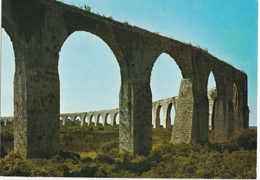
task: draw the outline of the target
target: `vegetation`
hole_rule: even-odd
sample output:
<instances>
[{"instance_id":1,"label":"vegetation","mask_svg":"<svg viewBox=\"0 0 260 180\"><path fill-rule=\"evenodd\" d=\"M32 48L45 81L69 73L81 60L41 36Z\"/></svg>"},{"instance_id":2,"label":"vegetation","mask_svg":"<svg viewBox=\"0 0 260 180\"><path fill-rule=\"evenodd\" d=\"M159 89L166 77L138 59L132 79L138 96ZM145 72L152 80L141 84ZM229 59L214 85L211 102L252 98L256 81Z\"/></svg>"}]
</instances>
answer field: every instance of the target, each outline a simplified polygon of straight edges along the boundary
<instances>
[{"instance_id":1,"label":"vegetation","mask_svg":"<svg viewBox=\"0 0 260 180\"><path fill-rule=\"evenodd\" d=\"M163 128L153 129L153 149L147 157L135 155L131 153L119 153L118 146L118 126L94 127L70 125L61 127L61 150L59 154L48 159L42 159L38 158L26 159L14 153L12 149L13 143L12 126L2 127L1 136L1 164L0 171L2 176L41 176L64 177L127 177L150 178L246 178L256 178L256 129L251 129L235 132L234 136L228 141L216 143L209 143L202 145L193 143L172 145L169 141L171 135L171 131Z\"/></svg>"}]
</instances>

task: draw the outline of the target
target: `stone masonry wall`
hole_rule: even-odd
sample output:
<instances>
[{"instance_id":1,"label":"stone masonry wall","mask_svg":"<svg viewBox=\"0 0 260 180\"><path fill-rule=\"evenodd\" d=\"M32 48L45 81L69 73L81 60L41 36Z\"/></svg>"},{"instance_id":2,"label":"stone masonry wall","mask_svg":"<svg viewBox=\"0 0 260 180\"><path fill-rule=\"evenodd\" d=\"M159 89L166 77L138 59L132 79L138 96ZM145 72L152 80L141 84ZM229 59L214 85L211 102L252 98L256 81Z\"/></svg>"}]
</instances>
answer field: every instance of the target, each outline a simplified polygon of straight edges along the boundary
<instances>
[{"instance_id":1,"label":"stone masonry wall","mask_svg":"<svg viewBox=\"0 0 260 180\"><path fill-rule=\"evenodd\" d=\"M182 79L178 97L176 104L176 109L179 111L176 111L175 119L175 123L174 123L172 132L171 143L175 143L174 144L183 142L188 143L191 141L192 130L193 112L193 97L192 88L193 80L191 79Z\"/></svg>"}]
</instances>

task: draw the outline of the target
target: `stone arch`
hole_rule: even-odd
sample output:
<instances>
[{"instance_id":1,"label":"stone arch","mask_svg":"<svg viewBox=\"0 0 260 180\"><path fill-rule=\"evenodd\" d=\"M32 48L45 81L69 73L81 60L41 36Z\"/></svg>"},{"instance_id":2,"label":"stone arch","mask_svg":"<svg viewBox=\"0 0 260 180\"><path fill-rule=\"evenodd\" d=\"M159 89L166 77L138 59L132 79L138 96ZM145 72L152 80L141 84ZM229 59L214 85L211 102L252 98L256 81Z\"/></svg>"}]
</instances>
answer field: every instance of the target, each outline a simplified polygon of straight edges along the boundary
<instances>
[{"instance_id":1,"label":"stone arch","mask_svg":"<svg viewBox=\"0 0 260 180\"><path fill-rule=\"evenodd\" d=\"M153 83L154 74L156 73L157 67L161 66L159 70L157 71L161 70L161 74L165 74L164 73L168 75L168 77L161 77L163 80L167 79L168 83L167 85L158 90L162 90L165 94L168 94L164 97L156 98L154 98L154 88L151 88L153 93L152 94L153 101L156 99L168 98L170 97L177 96L179 92L181 81L182 77L183 79L183 74L186 73L185 70L182 70L181 61L175 59L180 57L176 56L174 50L170 49L172 50L157 51L159 52L155 59L154 59L151 78L151 87ZM167 113L172 109L166 109L169 107L164 107L163 110L163 117L160 119L163 119L163 127L167 128L171 128L171 119L170 117L171 115ZM153 126L155 129L158 125L158 116L155 111L153 114L154 118ZM168 89L168 92L165 93L165 89ZM164 69L168 69L167 73ZM176 117L172 117L173 120ZM164 65L167 66L163 68ZM168 105L163 105L166 106Z\"/></svg>"},{"instance_id":2,"label":"stone arch","mask_svg":"<svg viewBox=\"0 0 260 180\"><path fill-rule=\"evenodd\" d=\"M80 126L84 126L86 124L85 119L87 115L86 113L81 113L79 114L80 120Z\"/></svg>"},{"instance_id":3,"label":"stone arch","mask_svg":"<svg viewBox=\"0 0 260 180\"><path fill-rule=\"evenodd\" d=\"M176 64L181 73L182 78L189 78L193 77L194 74L192 64L193 54L194 50L192 46L185 46L185 47L182 45L177 43L174 43L166 45L164 44L157 44L154 46L158 47L159 45L163 45L158 48L154 49L157 51L154 54L154 59L151 60L152 66L152 68L158 59L162 54L166 54L170 56L171 58Z\"/></svg>"},{"instance_id":4,"label":"stone arch","mask_svg":"<svg viewBox=\"0 0 260 180\"><path fill-rule=\"evenodd\" d=\"M83 117L84 123L84 125L89 125L89 121L88 116L86 113Z\"/></svg>"},{"instance_id":5,"label":"stone arch","mask_svg":"<svg viewBox=\"0 0 260 180\"><path fill-rule=\"evenodd\" d=\"M168 123L170 127L174 124L174 117L172 117L172 111L175 111L174 107L172 106L174 106L172 102L170 102L167 107L167 113L166 111L167 118L166 116L167 123Z\"/></svg>"},{"instance_id":6,"label":"stone arch","mask_svg":"<svg viewBox=\"0 0 260 180\"><path fill-rule=\"evenodd\" d=\"M59 45L59 48L57 49L61 49L63 45L67 40L70 36L76 32L84 32L89 33L97 37L103 41L109 48L112 52L116 59L119 65L121 70L123 70L127 68L127 66L124 58L122 55L122 51L115 41L115 39L111 39L110 35L109 37L109 32L105 33L105 29L94 29L94 30L90 28L87 25L85 26L81 24L79 27L79 23L72 22L66 18L67 21L69 21L74 24L69 27L67 27L67 31L70 32L64 36L63 36L62 40ZM98 26L97 28L99 28ZM109 29L108 31L110 31Z\"/></svg>"},{"instance_id":7,"label":"stone arch","mask_svg":"<svg viewBox=\"0 0 260 180\"><path fill-rule=\"evenodd\" d=\"M99 113L95 116L97 117L96 120L95 126L103 125L103 121L102 114Z\"/></svg>"},{"instance_id":8,"label":"stone arch","mask_svg":"<svg viewBox=\"0 0 260 180\"><path fill-rule=\"evenodd\" d=\"M74 121L76 125L81 125L81 123L82 119L81 119L80 115L76 115L75 117L75 121Z\"/></svg>"},{"instance_id":9,"label":"stone arch","mask_svg":"<svg viewBox=\"0 0 260 180\"><path fill-rule=\"evenodd\" d=\"M60 115L60 119L62 122L61 121L62 125L66 125L66 115Z\"/></svg>"},{"instance_id":10,"label":"stone arch","mask_svg":"<svg viewBox=\"0 0 260 180\"><path fill-rule=\"evenodd\" d=\"M214 122L216 118L214 117L215 113L215 107L217 99L217 89L215 77L213 72L211 71L209 74L208 78L207 93L208 101L209 117L209 125L208 125L210 130L214 130L215 128L214 124L216 123Z\"/></svg>"},{"instance_id":11,"label":"stone arch","mask_svg":"<svg viewBox=\"0 0 260 180\"><path fill-rule=\"evenodd\" d=\"M74 31L66 40L63 45L60 53L59 64L59 68L61 96L60 101L62 111L68 111L74 107L74 103L82 104L80 107L82 112L88 109L93 109L90 103L84 103L87 102L92 101L96 102L96 106L100 106L104 105L109 106L118 106L119 102L118 97L119 99L119 90L121 79L120 71L120 67L117 62L116 58L113 52L107 44L99 37L89 32L83 31ZM84 84L89 84L86 89L86 93L84 93L84 96L67 96L78 89L73 88L79 83L84 82ZM89 86L91 89L100 89L100 92L107 92L105 93L99 93L99 96L88 93ZM104 99L108 99L104 97L106 93L110 93L112 97L115 97L111 99L117 99L110 102L103 103ZM71 59L77 59L77 63L71 64ZM95 109L108 109L108 107L95 107ZM94 80L104 79L102 83L99 81ZM82 89L77 91L79 91L79 93L83 93ZM87 70L83 69L84 63ZM81 50L81 46L86 47ZM65 85L67 90L64 92ZM99 51L103 51L103 53L99 53ZM67 68L71 65L71 69ZM74 81L75 77L78 81ZM74 111L78 111L79 109L75 109ZM68 82L73 84L68 85ZM104 85L108 88L103 88ZM87 46L82 46L85 44ZM66 110L63 108L67 108Z\"/></svg>"},{"instance_id":12,"label":"stone arch","mask_svg":"<svg viewBox=\"0 0 260 180\"><path fill-rule=\"evenodd\" d=\"M66 125L69 124L71 124L73 121L71 117L70 116L66 116L64 120Z\"/></svg>"},{"instance_id":13,"label":"stone arch","mask_svg":"<svg viewBox=\"0 0 260 180\"><path fill-rule=\"evenodd\" d=\"M110 114L108 113L106 113L104 117L105 122L104 120L105 125L109 124L110 126L112 124L112 120Z\"/></svg>"},{"instance_id":14,"label":"stone arch","mask_svg":"<svg viewBox=\"0 0 260 180\"><path fill-rule=\"evenodd\" d=\"M89 126L93 125L93 122L95 125L96 120L94 115L92 113L89 117Z\"/></svg>"},{"instance_id":15,"label":"stone arch","mask_svg":"<svg viewBox=\"0 0 260 180\"><path fill-rule=\"evenodd\" d=\"M63 117L60 117L60 126L63 125L65 125L65 121L61 118Z\"/></svg>"},{"instance_id":16,"label":"stone arch","mask_svg":"<svg viewBox=\"0 0 260 180\"><path fill-rule=\"evenodd\" d=\"M110 114L111 118L111 121L112 125L116 125L119 124L119 113L113 113L115 114ZM118 118L118 123L117 121Z\"/></svg>"},{"instance_id":17,"label":"stone arch","mask_svg":"<svg viewBox=\"0 0 260 180\"><path fill-rule=\"evenodd\" d=\"M156 109L155 116L155 120L156 124L159 124L159 128L160 127L162 123L160 122L162 121L161 116L163 114L162 107L161 105L158 105Z\"/></svg>"},{"instance_id":18,"label":"stone arch","mask_svg":"<svg viewBox=\"0 0 260 180\"><path fill-rule=\"evenodd\" d=\"M175 96L177 96L180 83L182 76L181 70L177 63L178 62L174 60L170 54L162 52L154 61L151 75L152 97L153 101L154 101ZM163 78L168 80L167 84L161 84ZM163 92L158 95L158 91ZM162 93L163 94L168 94L163 97ZM154 76L159 76L158 78ZM176 78L177 80L178 78L177 83L176 82ZM157 96L159 97L154 97Z\"/></svg>"},{"instance_id":19,"label":"stone arch","mask_svg":"<svg viewBox=\"0 0 260 180\"><path fill-rule=\"evenodd\" d=\"M230 76L230 74L236 74L236 70L230 65L223 62L219 61L214 66L212 70L213 73L215 78L217 90L217 100L214 109L215 113L214 116L215 120L214 124L215 134L215 139L218 140L226 140L233 134L234 126L235 128L234 121L234 111L233 96L233 92L234 76ZM225 72L227 73L222 73Z\"/></svg>"}]
</instances>

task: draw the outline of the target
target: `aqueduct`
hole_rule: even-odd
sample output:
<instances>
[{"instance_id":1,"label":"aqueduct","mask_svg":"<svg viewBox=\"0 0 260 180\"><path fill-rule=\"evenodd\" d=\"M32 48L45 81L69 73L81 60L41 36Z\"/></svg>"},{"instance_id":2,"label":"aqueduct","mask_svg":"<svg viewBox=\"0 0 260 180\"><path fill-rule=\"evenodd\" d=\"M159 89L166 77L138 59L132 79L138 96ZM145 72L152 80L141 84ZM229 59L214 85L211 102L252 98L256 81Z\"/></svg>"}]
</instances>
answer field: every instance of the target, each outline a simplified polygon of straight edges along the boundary
<instances>
[{"instance_id":1,"label":"aqueduct","mask_svg":"<svg viewBox=\"0 0 260 180\"><path fill-rule=\"evenodd\" d=\"M193 141L204 142L208 140L208 129L209 105L207 95L207 81L211 71L215 76L218 97L215 103L214 126L219 139L226 139L230 137L235 129L248 128L247 81L247 75L228 64L220 60L201 49L127 24L118 22L106 17L97 15L87 11L52 0L2 0L2 26L9 36L13 44L15 59L14 98L14 150L27 157L47 157L57 154L60 149L59 145L60 125L60 86L58 70L59 52L66 39L75 31L85 31L94 34L102 39L110 48L114 54L120 67L121 83L119 98L119 114L120 118L119 133L119 147L121 151L127 151L147 155L152 147L152 98L150 84L151 71L156 60L162 53L167 53L175 60L181 71L183 77L176 105L175 121L172 131L172 143L187 142Z\"/></svg>"},{"instance_id":2,"label":"aqueduct","mask_svg":"<svg viewBox=\"0 0 260 180\"><path fill-rule=\"evenodd\" d=\"M119 112L118 108L114 109L104 110L84 112L62 113L60 115L60 124L65 126L68 122L72 122L74 124L78 125L83 126L87 124L89 126L93 125L96 126L101 125L105 126L109 124L110 125L114 125L118 124L116 121L117 116L119 116ZM152 113L153 111L152 122L153 128L157 128L161 127L161 123L162 123L162 127L165 128L171 129L172 127L171 122L171 118L175 118L171 116L172 107L176 108L176 101L178 97L170 97L172 98L163 99L156 101L155 100L152 104ZM213 127L214 115L214 106L216 101L217 95L216 88L212 88L214 89L208 89L209 111L209 129L214 129ZM7 126L10 123L14 121L14 117L12 116L2 116L4 117L0 117L0 120L3 126ZM160 118L160 113L161 109L162 109L164 113L163 112L162 121ZM108 118L110 115L110 123L108 122ZM102 124L100 121L101 117L103 119Z\"/></svg>"}]
</instances>

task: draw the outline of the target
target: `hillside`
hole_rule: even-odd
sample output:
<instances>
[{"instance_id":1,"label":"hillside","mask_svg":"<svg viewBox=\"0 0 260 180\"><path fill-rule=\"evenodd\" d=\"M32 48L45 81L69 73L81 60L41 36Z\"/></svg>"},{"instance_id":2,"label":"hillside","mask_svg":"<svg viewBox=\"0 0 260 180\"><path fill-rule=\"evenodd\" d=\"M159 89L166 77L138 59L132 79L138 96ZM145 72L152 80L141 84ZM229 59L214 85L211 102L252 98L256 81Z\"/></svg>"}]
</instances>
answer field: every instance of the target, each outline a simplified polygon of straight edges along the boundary
<instances>
[{"instance_id":1,"label":"hillside","mask_svg":"<svg viewBox=\"0 0 260 180\"><path fill-rule=\"evenodd\" d=\"M153 147L151 153L147 157L135 155L130 153L118 153L118 126L104 126L93 127L69 125L61 127L61 153L49 159L32 158L34 159L25 159L12 152L13 144L12 125L4 127L1 127L1 176L41 176L64 177L127 177L150 178L243 178L247 179L256 177L256 129L244 130L236 133L229 141L223 142L213 142L202 145L193 143L173 145L169 143L171 131L163 128L153 129Z\"/></svg>"}]
</instances>

